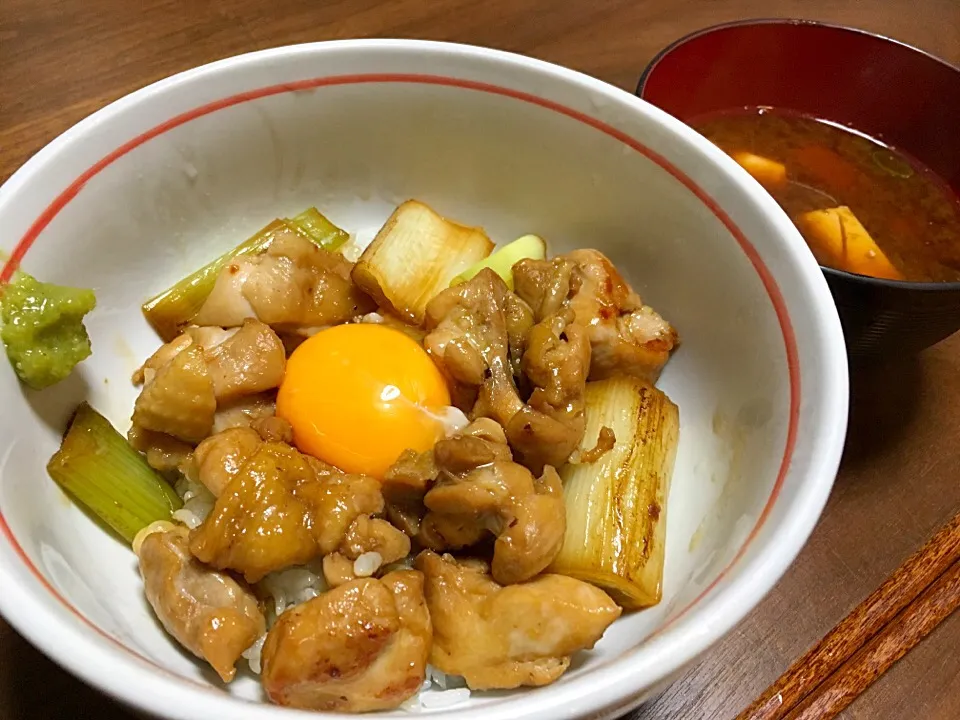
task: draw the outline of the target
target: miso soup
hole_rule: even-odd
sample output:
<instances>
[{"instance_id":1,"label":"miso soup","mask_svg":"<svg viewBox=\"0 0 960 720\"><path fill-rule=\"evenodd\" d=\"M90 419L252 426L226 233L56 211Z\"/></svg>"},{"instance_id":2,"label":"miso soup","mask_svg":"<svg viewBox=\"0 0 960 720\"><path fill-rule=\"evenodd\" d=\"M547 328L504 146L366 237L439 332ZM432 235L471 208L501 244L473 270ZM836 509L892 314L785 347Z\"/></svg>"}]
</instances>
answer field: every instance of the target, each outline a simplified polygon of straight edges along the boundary
<instances>
[{"instance_id":1,"label":"miso soup","mask_svg":"<svg viewBox=\"0 0 960 720\"><path fill-rule=\"evenodd\" d=\"M947 184L919 162L896 149L843 126L796 113L769 108L749 108L713 114L693 120L689 124L741 163L766 189L797 225L820 264L855 273L897 280L940 282L960 282L960 200Z\"/></svg>"}]
</instances>

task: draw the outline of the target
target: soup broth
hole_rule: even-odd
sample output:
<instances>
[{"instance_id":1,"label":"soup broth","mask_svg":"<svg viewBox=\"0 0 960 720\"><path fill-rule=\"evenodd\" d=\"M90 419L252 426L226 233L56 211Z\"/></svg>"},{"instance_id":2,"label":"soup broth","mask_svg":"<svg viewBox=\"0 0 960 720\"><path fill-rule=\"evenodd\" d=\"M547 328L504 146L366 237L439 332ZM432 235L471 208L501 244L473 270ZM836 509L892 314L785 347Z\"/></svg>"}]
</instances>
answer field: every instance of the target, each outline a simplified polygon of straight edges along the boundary
<instances>
[{"instance_id":1,"label":"soup broth","mask_svg":"<svg viewBox=\"0 0 960 720\"><path fill-rule=\"evenodd\" d=\"M861 274L912 281L945 282L960 281L960 200L940 178L905 154L850 129L796 113L768 108L750 108L714 114L690 122L693 127L733 157L759 180L795 222L821 264Z\"/></svg>"}]
</instances>

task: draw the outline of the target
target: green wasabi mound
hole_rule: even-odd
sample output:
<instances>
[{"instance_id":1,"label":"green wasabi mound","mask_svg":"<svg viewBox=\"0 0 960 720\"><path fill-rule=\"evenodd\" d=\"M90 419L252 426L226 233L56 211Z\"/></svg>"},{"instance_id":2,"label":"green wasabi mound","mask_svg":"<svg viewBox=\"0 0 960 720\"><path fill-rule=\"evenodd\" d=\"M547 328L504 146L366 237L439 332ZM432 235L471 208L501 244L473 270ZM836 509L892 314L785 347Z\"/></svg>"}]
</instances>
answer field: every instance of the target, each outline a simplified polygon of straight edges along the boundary
<instances>
[{"instance_id":1,"label":"green wasabi mound","mask_svg":"<svg viewBox=\"0 0 960 720\"><path fill-rule=\"evenodd\" d=\"M90 340L82 321L84 316L95 307L96 299L93 290L66 287L40 282L26 273L19 272L12 283L0 289L0 335L11 363L20 379L33 389L43 389L61 381L68 376L75 366L91 354Z\"/></svg>"}]
</instances>

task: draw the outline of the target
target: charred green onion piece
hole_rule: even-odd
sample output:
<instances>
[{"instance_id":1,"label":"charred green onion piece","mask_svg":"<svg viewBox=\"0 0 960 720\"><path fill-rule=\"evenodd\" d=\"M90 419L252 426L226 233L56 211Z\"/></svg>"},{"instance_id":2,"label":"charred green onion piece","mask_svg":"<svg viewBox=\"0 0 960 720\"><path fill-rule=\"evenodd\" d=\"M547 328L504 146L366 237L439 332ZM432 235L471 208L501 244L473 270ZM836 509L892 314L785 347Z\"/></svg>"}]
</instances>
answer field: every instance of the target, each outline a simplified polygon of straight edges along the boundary
<instances>
[{"instance_id":1,"label":"charred green onion piece","mask_svg":"<svg viewBox=\"0 0 960 720\"><path fill-rule=\"evenodd\" d=\"M510 290L514 290L512 268L519 261L525 259L543 260L546 256L546 245L543 239L535 235L525 235L500 248L453 279L451 286L470 280L483 269L489 267L503 279Z\"/></svg>"},{"instance_id":2,"label":"charred green onion piece","mask_svg":"<svg viewBox=\"0 0 960 720\"><path fill-rule=\"evenodd\" d=\"M290 220L289 222L308 235L312 241L322 248L331 251L336 251L349 240L349 234L332 223L315 208L311 207Z\"/></svg>"},{"instance_id":3,"label":"charred green onion piece","mask_svg":"<svg viewBox=\"0 0 960 720\"><path fill-rule=\"evenodd\" d=\"M138 531L155 521L170 519L172 512L181 507L182 502L170 485L160 477L112 426L105 418L84 402L76 412L58 450L47 464L48 473L58 485L127 541L132 542Z\"/></svg>"}]
</instances>

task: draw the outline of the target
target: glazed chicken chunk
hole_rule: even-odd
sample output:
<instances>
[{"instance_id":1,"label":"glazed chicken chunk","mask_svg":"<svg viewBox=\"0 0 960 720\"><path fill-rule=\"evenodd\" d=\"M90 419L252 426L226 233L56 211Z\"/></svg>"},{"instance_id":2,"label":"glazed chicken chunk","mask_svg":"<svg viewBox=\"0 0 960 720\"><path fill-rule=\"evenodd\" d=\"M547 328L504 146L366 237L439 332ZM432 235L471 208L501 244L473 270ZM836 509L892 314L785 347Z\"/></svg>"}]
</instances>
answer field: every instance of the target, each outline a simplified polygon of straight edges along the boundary
<instances>
[{"instance_id":1,"label":"glazed chicken chunk","mask_svg":"<svg viewBox=\"0 0 960 720\"><path fill-rule=\"evenodd\" d=\"M432 639L432 628L423 593L423 576L418 571L393 571L379 580L371 578L354 580L283 613L268 634L262 653L264 687L269 698L277 704L310 710L352 712L363 712L395 708L418 691L423 683Z\"/></svg>"},{"instance_id":2,"label":"glazed chicken chunk","mask_svg":"<svg viewBox=\"0 0 960 720\"><path fill-rule=\"evenodd\" d=\"M425 495L424 502L429 511L421 524L419 539L425 546L435 550L455 549L475 544L490 533L496 536L492 562L492 575L500 584L511 584L530 579L546 568L560 550L567 525L560 478L549 465L538 479L527 468L512 461L502 428L489 418L476 421L457 437L437 443L434 451L439 472L438 483Z\"/></svg>"},{"instance_id":3,"label":"glazed chicken chunk","mask_svg":"<svg viewBox=\"0 0 960 720\"><path fill-rule=\"evenodd\" d=\"M213 382L201 348L191 343L154 372L145 374L146 380L143 388L135 403L132 421L134 432L142 430L163 434L190 444L196 444L210 433L213 425L216 408L216 399Z\"/></svg>"},{"instance_id":4,"label":"glazed chicken chunk","mask_svg":"<svg viewBox=\"0 0 960 720\"><path fill-rule=\"evenodd\" d=\"M262 442L234 473L225 469L211 475L209 471L200 475L213 485L232 475L222 487L212 512L190 538L190 551L200 560L219 569L230 569L240 572L249 583L257 582L270 572L301 564L337 549L351 524L358 516L379 514L383 509L383 499L377 481L366 476L345 474L304 455L284 443ZM238 456L227 451L220 453L226 464L233 464Z\"/></svg>"},{"instance_id":5,"label":"glazed chicken chunk","mask_svg":"<svg viewBox=\"0 0 960 720\"><path fill-rule=\"evenodd\" d=\"M238 427L250 427L254 421L275 416L275 393L270 391L242 397L232 401L218 402L212 432L217 433L227 429Z\"/></svg>"},{"instance_id":6,"label":"glazed chicken chunk","mask_svg":"<svg viewBox=\"0 0 960 720\"><path fill-rule=\"evenodd\" d=\"M429 332L423 345L458 389L455 396L463 408L471 407L471 418L491 417L504 427L520 461L538 475L546 464L558 466L567 460L582 438L584 428L582 395L590 365L590 347L584 330L573 322L573 314L561 307L557 315L548 315L536 326L531 326L533 313L522 300L510 293L502 279L491 270L485 269L469 281L443 291L428 304L426 321ZM533 385L529 403L522 400L515 382L513 358L518 357L523 374Z\"/></svg>"},{"instance_id":7,"label":"glazed chicken chunk","mask_svg":"<svg viewBox=\"0 0 960 720\"><path fill-rule=\"evenodd\" d=\"M215 497L219 497L228 484L240 471L246 462L259 448L262 443L260 436L250 427L238 427L229 429L206 438L196 448L188 460L181 465L181 469L188 478L205 486Z\"/></svg>"},{"instance_id":8,"label":"glazed chicken chunk","mask_svg":"<svg viewBox=\"0 0 960 720\"><path fill-rule=\"evenodd\" d=\"M283 378L286 361L285 351L279 338L267 325L252 319L241 327L228 330L192 327L156 351L134 375L134 382L144 384L135 404L130 439L133 446L147 453L148 462L157 469L169 470L176 466L175 459L184 457L190 445L195 445L213 432L218 421L218 409L235 410L244 400L261 399L264 392L278 387Z\"/></svg>"},{"instance_id":9,"label":"glazed chicken chunk","mask_svg":"<svg viewBox=\"0 0 960 720\"><path fill-rule=\"evenodd\" d=\"M550 260L521 260L513 268L516 293L532 307L538 321L566 306L574 312L576 322L588 330L592 351L589 379L594 380L628 374L654 383L679 340L676 331L650 307L646 306L606 256L596 250L581 249Z\"/></svg>"},{"instance_id":10,"label":"glazed chicken chunk","mask_svg":"<svg viewBox=\"0 0 960 720\"><path fill-rule=\"evenodd\" d=\"M580 650L592 648L606 629L621 614L621 609L601 590L589 584L561 575L545 574L525 583L503 587L494 581L480 562L459 563L451 557L424 551L417 557L416 566L424 575L426 599L433 625L433 640L430 663L443 672L462 676L473 690L500 689L545 685L557 679L569 666L572 654Z\"/></svg>"},{"instance_id":11,"label":"glazed chicken chunk","mask_svg":"<svg viewBox=\"0 0 960 720\"><path fill-rule=\"evenodd\" d=\"M376 304L354 284L350 277L353 265L340 254L322 249L295 231L282 228L263 254L236 258L222 270L211 293L192 321L197 325L229 327L240 326L247 318L256 318L281 332L304 332L345 322L374 310Z\"/></svg>"},{"instance_id":12,"label":"glazed chicken chunk","mask_svg":"<svg viewBox=\"0 0 960 720\"><path fill-rule=\"evenodd\" d=\"M337 551L325 556L323 560L324 577L329 585L335 587L358 577L367 577L374 574L383 566L388 565L404 558L411 552L411 542L409 537L386 520L365 515L360 515L351 523Z\"/></svg>"},{"instance_id":13,"label":"glazed chicken chunk","mask_svg":"<svg viewBox=\"0 0 960 720\"><path fill-rule=\"evenodd\" d=\"M285 420L271 416L253 420L249 426L232 427L212 435L201 442L179 468L186 477L205 486L215 498L220 496L227 485L239 472L249 458L253 456L264 441L290 444L293 429Z\"/></svg>"},{"instance_id":14,"label":"glazed chicken chunk","mask_svg":"<svg viewBox=\"0 0 960 720\"><path fill-rule=\"evenodd\" d=\"M574 321L574 315L568 308L547 317L530 330L521 363L522 370L533 389L526 404L505 426L507 436L519 462L539 474L547 464L559 468L578 447L585 429L584 393L591 362L591 348L586 329Z\"/></svg>"},{"instance_id":15,"label":"glazed chicken chunk","mask_svg":"<svg viewBox=\"0 0 960 720\"><path fill-rule=\"evenodd\" d=\"M410 450L404 451L397 460L387 471L382 480L382 488L386 505L386 515L392 524L411 537L415 537L419 531L420 523L426 511L423 502L424 495L433 484L438 473L435 462L433 448L421 453Z\"/></svg>"},{"instance_id":16,"label":"glazed chicken chunk","mask_svg":"<svg viewBox=\"0 0 960 720\"><path fill-rule=\"evenodd\" d=\"M265 630L265 619L252 592L227 575L202 565L189 554L187 538L188 530L181 526L171 526L168 530L147 534L138 547L139 564L147 599L166 630L191 652L209 663L226 683L236 675L234 665L241 655Z\"/></svg>"},{"instance_id":17,"label":"glazed chicken chunk","mask_svg":"<svg viewBox=\"0 0 960 720\"><path fill-rule=\"evenodd\" d=\"M463 411L469 411L479 393L493 394L495 387L500 402L493 417L503 424L523 406L515 391L509 359L509 339L503 309L508 290L502 279L490 269L484 269L469 281L440 292L427 304L425 321L428 332L423 345L454 386L454 399Z\"/></svg>"}]
</instances>

